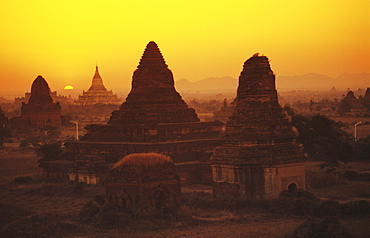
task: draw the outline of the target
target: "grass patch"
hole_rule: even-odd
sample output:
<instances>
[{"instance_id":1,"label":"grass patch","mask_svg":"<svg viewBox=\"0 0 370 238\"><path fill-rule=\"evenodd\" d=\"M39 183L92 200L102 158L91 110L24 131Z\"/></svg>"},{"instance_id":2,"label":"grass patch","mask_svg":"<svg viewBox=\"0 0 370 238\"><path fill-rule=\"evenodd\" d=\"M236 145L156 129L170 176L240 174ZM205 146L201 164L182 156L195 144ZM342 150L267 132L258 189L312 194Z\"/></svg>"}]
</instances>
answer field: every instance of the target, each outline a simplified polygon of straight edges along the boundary
<instances>
[{"instance_id":1,"label":"grass patch","mask_svg":"<svg viewBox=\"0 0 370 238\"><path fill-rule=\"evenodd\" d=\"M309 162L307 163L306 164L306 182L309 190L313 188L319 188L346 183L346 180L344 179L345 167L342 163L340 165L336 171L326 171L320 168L320 167L322 163L313 162Z\"/></svg>"},{"instance_id":2,"label":"grass patch","mask_svg":"<svg viewBox=\"0 0 370 238\"><path fill-rule=\"evenodd\" d=\"M245 214L253 212L284 215L290 215L306 217L315 217L336 216L344 218L357 217L366 216L370 214L370 202L364 200L358 201L353 201L342 204L336 201L324 200L320 200L314 197L306 196L295 198L282 197L282 198L266 200L260 199L248 199L240 197L226 197L216 198L207 193L197 192L188 194L184 194L182 198L182 204L194 210L215 211L226 211L238 214Z\"/></svg>"}]
</instances>

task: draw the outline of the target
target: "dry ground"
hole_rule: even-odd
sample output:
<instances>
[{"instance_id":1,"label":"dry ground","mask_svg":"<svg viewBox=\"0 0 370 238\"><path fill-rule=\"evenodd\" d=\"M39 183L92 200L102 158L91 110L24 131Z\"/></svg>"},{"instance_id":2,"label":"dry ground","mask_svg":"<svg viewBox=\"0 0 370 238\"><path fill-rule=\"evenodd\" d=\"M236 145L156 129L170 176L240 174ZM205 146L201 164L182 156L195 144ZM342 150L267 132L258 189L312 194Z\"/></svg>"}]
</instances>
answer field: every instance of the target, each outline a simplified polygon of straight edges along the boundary
<instances>
[{"instance_id":1,"label":"dry ground","mask_svg":"<svg viewBox=\"0 0 370 238\"><path fill-rule=\"evenodd\" d=\"M15 149L7 148L9 149L0 148L0 184L2 184L11 181L17 177L22 176L30 176L38 173L39 169L38 169L37 159L33 149L21 149L19 148Z\"/></svg>"},{"instance_id":2,"label":"dry ground","mask_svg":"<svg viewBox=\"0 0 370 238\"><path fill-rule=\"evenodd\" d=\"M114 237L281 237L290 232L307 219L307 217L296 217L253 212L247 214L239 215L223 211L215 212L191 210L185 207L194 218L195 222L191 223L180 221L176 222L150 221L133 222L130 226L108 230L87 225L76 222L75 218L82 207L96 195L105 193L103 187L85 187L82 191L72 192L73 185L66 183L46 183L40 182L23 185L9 184L14 178L22 176L31 176L36 179L39 172L37 165L37 159L32 150L7 150L1 149L0 154L0 204L5 204L29 211L30 215L16 218L8 225L0 222L0 229L7 228L12 225L23 224L38 221L35 227L44 227L38 223L48 224L53 220L53 227L57 227L50 237L99 237L103 238ZM350 181L346 184L317 189L311 192L322 197L333 198L338 200L355 199L362 192L370 192L370 183ZM356 237L367 237L370 233L369 226L370 218L365 220L346 220L340 221L349 229L353 230ZM183 192L199 191L210 192L211 186L183 186ZM370 168L369 164L353 163L354 170L366 170ZM8 219L4 215L0 213L0 221Z\"/></svg>"},{"instance_id":3,"label":"dry ground","mask_svg":"<svg viewBox=\"0 0 370 238\"><path fill-rule=\"evenodd\" d=\"M341 203L350 201L361 200L370 200L370 199L363 197L364 194L370 194L370 181L355 181L343 180L342 184L339 184L330 186L326 186L319 188L310 188L310 192L311 192L316 196L320 198L325 199L335 200L341 202ZM345 165L345 169L354 171L359 172L366 172L370 171L370 163L366 162L350 162ZM306 162L306 170L318 171L321 163L319 162Z\"/></svg>"}]
</instances>

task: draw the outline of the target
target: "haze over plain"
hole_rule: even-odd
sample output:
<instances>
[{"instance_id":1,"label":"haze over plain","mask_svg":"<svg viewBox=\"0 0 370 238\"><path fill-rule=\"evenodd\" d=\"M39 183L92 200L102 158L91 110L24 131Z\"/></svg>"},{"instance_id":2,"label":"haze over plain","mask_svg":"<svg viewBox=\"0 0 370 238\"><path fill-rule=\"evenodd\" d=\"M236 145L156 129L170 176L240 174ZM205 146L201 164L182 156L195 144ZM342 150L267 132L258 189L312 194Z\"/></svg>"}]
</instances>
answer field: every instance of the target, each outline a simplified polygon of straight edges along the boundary
<instances>
[{"instance_id":1,"label":"haze over plain","mask_svg":"<svg viewBox=\"0 0 370 238\"><path fill-rule=\"evenodd\" d=\"M61 94L65 85L71 85L77 90L88 89L97 63L106 87L119 93L123 89L129 88L132 75L148 42L152 40L157 43L176 80L184 78L193 82L209 77L238 77L244 61L257 52L268 56L273 70L277 76L291 76L312 73L322 74L334 78L344 73L369 73L370 46L367 41L370 37L370 2L365 0L343 1L323 1L315 0L307 2L295 1L244 1L234 0L226 1L150 1L129 2L123 1L88 1L77 0L53 1L39 0L31 1L4 1L0 10L2 18L0 25L0 77L1 87L0 92L21 93L28 91L32 82L38 75L42 75L48 82L52 90L56 90Z\"/></svg>"}]
</instances>

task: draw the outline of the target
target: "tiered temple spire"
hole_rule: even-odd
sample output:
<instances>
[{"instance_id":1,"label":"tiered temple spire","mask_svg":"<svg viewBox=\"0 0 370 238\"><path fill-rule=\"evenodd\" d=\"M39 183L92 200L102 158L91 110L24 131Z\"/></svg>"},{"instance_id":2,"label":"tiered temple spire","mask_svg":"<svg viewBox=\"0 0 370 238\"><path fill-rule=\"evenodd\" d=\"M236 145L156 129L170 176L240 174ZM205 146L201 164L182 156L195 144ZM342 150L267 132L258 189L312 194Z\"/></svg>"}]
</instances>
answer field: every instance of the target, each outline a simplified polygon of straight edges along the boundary
<instances>
[{"instance_id":1,"label":"tiered temple spire","mask_svg":"<svg viewBox=\"0 0 370 238\"><path fill-rule=\"evenodd\" d=\"M100 75L98 70L98 66L96 66L96 70L93 78L92 81L91 88L90 86L89 91L96 90L107 90L104 85L103 82L103 81Z\"/></svg>"},{"instance_id":2,"label":"tiered temple spire","mask_svg":"<svg viewBox=\"0 0 370 238\"><path fill-rule=\"evenodd\" d=\"M239 196L244 196L252 198L260 198L277 197L281 191L286 190L290 186L301 189L305 189L304 166L305 159L302 148L295 142L296 134L290 124L288 116L284 113L278 102L277 92L275 88L275 76L272 71L267 57L256 54L245 62L239 78L239 86L237 92L237 104L233 114L229 118L226 124L226 130L223 136L224 143L215 149L211 161L213 170L214 190L214 195L220 195L227 192Z\"/></svg>"},{"instance_id":3,"label":"tiered temple spire","mask_svg":"<svg viewBox=\"0 0 370 238\"><path fill-rule=\"evenodd\" d=\"M218 121L199 121L194 109L188 107L180 95L175 89L173 75L167 66L159 49L155 42L149 42L133 75L131 90L126 100L119 109L113 112L108 124L94 124L86 126L86 134L77 142L71 142L65 144L69 162L72 156L77 164L65 170L71 180L86 178L88 183L94 183L104 177L110 165L127 155L134 153L160 153L171 157L177 165L183 180L195 182L205 181L210 182L211 178L211 170L209 162L211 151L219 142L218 135L224 125ZM50 168L45 164L45 172L54 171L51 163Z\"/></svg>"},{"instance_id":4,"label":"tiered temple spire","mask_svg":"<svg viewBox=\"0 0 370 238\"><path fill-rule=\"evenodd\" d=\"M168 67L157 45L154 41L152 41L148 43L146 48L139 63L138 68L153 67Z\"/></svg>"},{"instance_id":5,"label":"tiered temple spire","mask_svg":"<svg viewBox=\"0 0 370 238\"><path fill-rule=\"evenodd\" d=\"M137 68L133 74L132 88L126 100L122 105L119 110L113 112L109 124L131 124L154 123L168 123L195 122L199 121L194 109L188 107L174 87L174 81L172 72L168 68L162 55L156 43L152 41L148 43Z\"/></svg>"},{"instance_id":6,"label":"tiered temple spire","mask_svg":"<svg viewBox=\"0 0 370 238\"><path fill-rule=\"evenodd\" d=\"M117 94L113 94L112 90L110 91L107 90L103 83L103 81L99 73L98 66L96 66L95 74L94 74L91 85L88 91L87 92L83 91L83 94L79 96L79 97L74 103L74 104L82 106L89 106L97 104L113 104L118 105L122 103L122 101L118 98Z\"/></svg>"}]
</instances>

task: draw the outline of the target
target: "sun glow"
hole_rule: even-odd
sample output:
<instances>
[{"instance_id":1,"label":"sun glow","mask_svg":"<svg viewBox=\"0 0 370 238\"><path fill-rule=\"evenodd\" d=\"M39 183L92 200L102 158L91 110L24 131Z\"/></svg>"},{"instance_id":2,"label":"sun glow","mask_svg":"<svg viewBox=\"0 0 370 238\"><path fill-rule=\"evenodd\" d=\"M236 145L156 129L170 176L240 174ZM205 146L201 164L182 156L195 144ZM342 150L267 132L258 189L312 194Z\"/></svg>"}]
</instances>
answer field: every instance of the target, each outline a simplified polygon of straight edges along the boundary
<instances>
[{"instance_id":1,"label":"sun glow","mask_svg":"<svg viewBox=\"0 0 370 238\"><path fill-rule=\"evenodd\" d=\"M73 90L74 89L73 86L68 85L64 87L64 90Z\"/></svg>"},{"instance_id":2,"label":"sun glow","mask_svg":"<svg viewBox=\"0 0 370 238\"><path fill-rule=\"evenodd\" d=\"M156 41L176 79L184 78L195 81L208 77L221 77L226 75L238 78L243 62L256 52L260 52L271 59L274 72L278 75L297 75L311 72L337 76L343 73L369 72L370 46L367 41L370 37L369 25L369 0L346 1L342 0L282 1L271 0L257 1L245 0L211 1L179 0L175 1L163 0L120 1L116 0L97 1L69 0L62 1L38 0L31 1L21 0L17 1L3 1L0 10L1 19L0 24L0 62L1 88L15 88L24 91L29 90L30 83L38 73L44 75L53 91L63 89L64 85L73 84L75 88L89 88L96 63L98 61L105 84L110 89L130 88L132 74L148 41Z\"/></svg>"}]
</instances>

